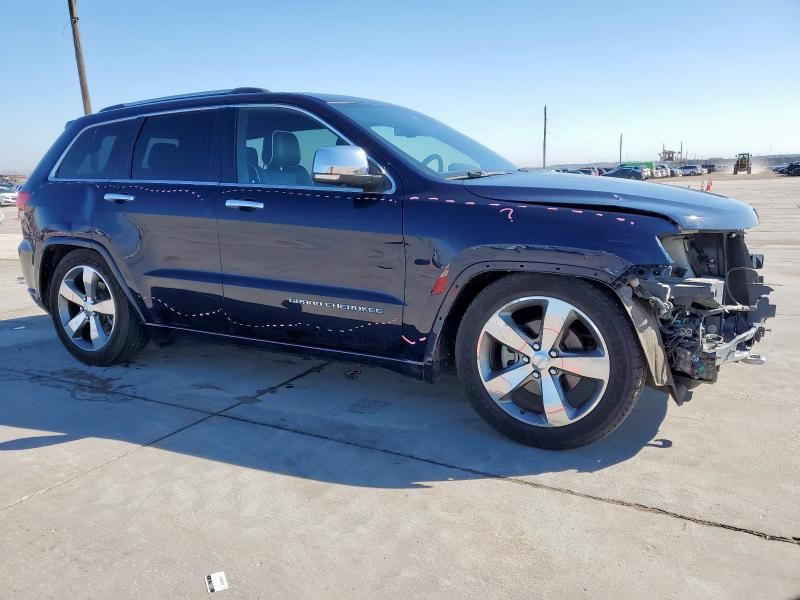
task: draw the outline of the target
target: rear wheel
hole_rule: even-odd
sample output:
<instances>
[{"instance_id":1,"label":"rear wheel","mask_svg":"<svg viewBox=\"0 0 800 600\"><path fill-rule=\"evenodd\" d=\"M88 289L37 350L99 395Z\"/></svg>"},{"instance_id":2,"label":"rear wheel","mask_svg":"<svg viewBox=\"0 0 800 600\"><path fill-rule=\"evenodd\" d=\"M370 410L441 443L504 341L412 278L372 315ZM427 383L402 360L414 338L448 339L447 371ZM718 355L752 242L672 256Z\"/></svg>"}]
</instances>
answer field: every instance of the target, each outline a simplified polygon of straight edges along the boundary
<instances>
[{"instance_id":1,"label":"rear wheel","mask_svg":"<svg viewBox=\"0 0 800 600\"><path fill-rule=\"evenodd\" d=\"M122 289L105 263L96 252L81 249L69 253L59 263L53 274L49 291L49 302L50 312L58 335L67 350L74 356L86 364L105 366L130 360L143 348L147 340L144 330L137 320Z\"/></svg>"},{"instance_id":2,"label":"rear wheel","mask_svg":"<svg viewBox=\"0 0 800 600\"><path fill-rule=\"evenodd\" d=\"M513 275L502 279L483 290L467 309L457 336L456 355L458 373L468 397L475 408L493 427L509 437L525 444L544 448L565 449L585 445L606 435L618 427L635 405L644 383L644 360L628 317L606 291L581 280L560 276Z\"/></svg>"}]
</instances>

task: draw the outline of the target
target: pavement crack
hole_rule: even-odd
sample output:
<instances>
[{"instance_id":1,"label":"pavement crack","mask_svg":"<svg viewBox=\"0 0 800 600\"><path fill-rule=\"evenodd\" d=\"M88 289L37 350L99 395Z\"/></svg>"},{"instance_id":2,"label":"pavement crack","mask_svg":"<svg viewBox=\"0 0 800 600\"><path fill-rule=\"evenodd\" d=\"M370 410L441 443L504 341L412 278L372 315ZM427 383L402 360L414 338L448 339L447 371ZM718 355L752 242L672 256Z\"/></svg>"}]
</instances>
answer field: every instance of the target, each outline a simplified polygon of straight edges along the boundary
<instances>
[{"instance_id":1,"label":"pavement crack","mask_svg":"<svg viewBox=\"0 0 800 600\"><path fill-rule=\"evenodd\" d=\"M522 479L449 463L408 453L346 440L274 423L266 423L225 413L241 405L257 401L263 395L276 392L281 388L320 370L332 363L329 361L312 367L277 384L256 392L253 396L240 397L234 404L213 412L119 391L100 389L90 384L79 384L84 388L119 396L187 410L203 414L202 418L94 467L22 498L0 509L3 511L29 499L42 494L92 472L144 448L148 447L215 417L233 420L347 446L380 453L458 471L472 475L598 502L676 519L700 525L751 535L765 540L800 545L800 537L774 535L761 531L697 517L639 503L600 496L562 487ZM61 378L4 367L0 367L0 371L14 373L41 380L51 380L74 385L75 382Z\"/></svg>"},{"instance_id":2,"label":"pavement crack","mask_svg":"<svg viewBox=\"0 0 800 600\"><path fill-rule=\"evenodd\" d=\"M276 393L282 388L290 384L311 374L320 372L332 363L328 361L312 367L276 385L257 390L254 394L250 395L240 396L239 401L236 405L232 406L224 410L229 410L241 404L254 403L260 400L265 394Z\"/></svg>"},{"instance_id":3,"label":"pavement crack","mask_svg":"<svg viewBox=\"0 0 800 600\"><path fill-rule=\"evenodd\" d=\"M195 409L112 390L105 389L90 384L86 384L81 387L106 394L122 396L133 399L155 403L192 411L204 415L200 418L148 442L137 446L128 451L113 457L97 465L59 481L49 486L26 495L7 505L0 507L0 513L29 500L76 480L143 449L153 446L166 439L176 435L217 416L226 417L223 413L239 406L245 402L240 400L217 411L206 411L199 409ZM287 379L278 384L265 389L262 393L266 393L277 390L284 386L313 373L331 363L327 362L321 365L317 365ZM3 371L25 375L35 380L53 380L62 383L75 384L71 381L66 381L60 378L0 367L0 371Z\"/></svg>"},{"instance_id":4,"label":"pavement crack","mask_svg":"<svg viewBox=\"0 0 800 600\"><path fill-rule=\"evenodd\" d=\"M461 466L400 451L377 447L306 431L273 423L265 423L233 415L221 414L220 417L296 434L406 459L467 473L478 477L487 478L584 499L677 519L701 525L752 535L766 540L787 543L800 546L800 537L773 535L765 532L683 514L644 504L590 494L571 489L526 480L516 477L509 477L487 471Z\"/></svg>"}]
</instances>

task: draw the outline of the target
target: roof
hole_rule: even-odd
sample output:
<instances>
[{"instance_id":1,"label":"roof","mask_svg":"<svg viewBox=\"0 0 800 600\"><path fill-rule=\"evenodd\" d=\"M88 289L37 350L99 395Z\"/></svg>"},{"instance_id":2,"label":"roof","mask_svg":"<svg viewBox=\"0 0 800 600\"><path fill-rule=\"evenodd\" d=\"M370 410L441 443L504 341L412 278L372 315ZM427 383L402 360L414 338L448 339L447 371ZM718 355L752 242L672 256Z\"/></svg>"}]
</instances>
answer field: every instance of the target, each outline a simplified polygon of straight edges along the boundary
<instances>
[{"instance_id":1,"label":"roof","mask_svg":"<svg viewBox=\"0 0 800 600\"><path fill-rule=\"evenodd\" d=\"M177 95L167 96L113 105L103 108L98 112L104 112L124 108L169 102L179 100L184 100L236 95L259 93L268 93L271 91L264 88L254 87L239 87L229 89L197 92Z\"/></svg>"},{"instance_id":2,"label":"roof","mask_svg":"<svg viewBox=\"0 0 800 600\"><path fill-rule=\"evenodd\" d=\"M204 91L168 96L116 104L102 108L99 113L128 108L141 107L184 100L197 100L227 98L233 96L238 96L260 94L273 94L270 90L259 87L239 87L228 89ZM362 98L343 95L300 92L288 95L299 95L312 97L328 103L375 102Z\"/></svg>"}]
</instances>

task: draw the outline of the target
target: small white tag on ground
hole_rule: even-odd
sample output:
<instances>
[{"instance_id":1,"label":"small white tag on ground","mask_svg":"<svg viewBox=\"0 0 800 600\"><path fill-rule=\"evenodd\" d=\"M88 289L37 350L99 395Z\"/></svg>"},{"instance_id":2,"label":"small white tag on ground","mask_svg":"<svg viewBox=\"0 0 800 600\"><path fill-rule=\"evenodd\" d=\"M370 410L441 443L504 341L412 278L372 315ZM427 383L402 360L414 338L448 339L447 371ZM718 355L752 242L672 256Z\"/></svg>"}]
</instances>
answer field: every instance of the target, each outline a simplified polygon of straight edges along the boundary
<instances>
[{"instance_id":1,"label":"small white tag on ground","mask_svg":"<svg viewBox=\"0 0 800 600\"><path fill-rule=\"evenodd\" d=\"M206 576L205 580L208 593L212 593L228 589L228 583L224 572L217 572Z\"/></svg>"}]
</instances>

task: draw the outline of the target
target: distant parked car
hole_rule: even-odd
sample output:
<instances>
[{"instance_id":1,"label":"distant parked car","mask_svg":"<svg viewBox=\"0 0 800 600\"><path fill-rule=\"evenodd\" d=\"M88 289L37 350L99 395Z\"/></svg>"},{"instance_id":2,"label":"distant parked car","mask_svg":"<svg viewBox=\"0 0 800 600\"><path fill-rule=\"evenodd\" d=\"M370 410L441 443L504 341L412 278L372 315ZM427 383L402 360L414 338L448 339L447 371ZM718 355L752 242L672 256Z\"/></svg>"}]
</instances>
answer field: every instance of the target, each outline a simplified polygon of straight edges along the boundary
<instances>
[{"instance_id":1,"label":"distant parked car","mask_svg":"<svg viewBox=\"0 0 800 600\"><path fill-rule=\"evenodd\" d=\"M795 161L787 165L785 173L791 176L800 176L800 161Z\"/></svg>"},{"instance_id":2,"label":"distant parked car","mask_svg":"<svg viewBox=\"0 0 800 600\"><path fill-rule=\"evenodd\" d=\"M17 192L14 186L10 185L0 184L0 206L12 206L16 204Z\"/></svg>"},{"instance_id":3,"label":"distant parked car","mask_svg":"<svg viewBox=\"0 0 800 600\"><path fill-rule=\"evenodd\" d=\"M671 174L670 169L667 165L663 164L658 164L657 166L656 164L656 169L661 173L660 177L669 177Z\"/></svg>"},{"instance_id":4,"label":"distant parked car","mask_svg":"<svg viewBox=\"0 0 800 600\"><path fill-rule=\"evenodd\" d=\"M717 171L718 167L714 164L704 164L703 163L702 168L706 170L706 173L713 173Z\"/></svg>"},{"instance_id":5,"label":"distant parked car","mask_svg":"<svg viewBox=\"0 0 800 600\"><path fill-rule=\"evenodd\" d=\"M588 175L597 175L599 174L596 168L592 167L584 167L586 168L580 168L575 170L579 172Z\"/></svg>"},{"instance_id":6,"label":"distant parked car","mask_svg":"<svg viewBox=\"0 0 800 600\"><path fill-rule=\"evenodd\" d=\"M683 174L678 167L669 167L670 172L670 176L675 177L679 177L683 175Z\"/></svg>"},{"instance_id":7,"label":"distant parked car","mask_svg":"<svg viewBox=\"0 0 800 600\"><path fill-rule=\"evenodd\" d=\"M679 168L683 175L687 175L694 176L703 174L702 167L698 165L684 165Z\"/></svg>"},{"instance_id":8,"label":"distant parked car","mask_svg":"<svg viewBox=\"0 0 800 600\"><path fill-rule=\"evenodd\" d=\"M786 174L786 170L789 164L790 163L784 163L777 165L773 166L771 170L776 173L781 174Z\"/></svg>"},{"instance_id":9,"label":"distant parked car","mask_svg":"<svg viewBox=\"0 0 800 600\"><path fill-rule=\"evenodd\" d=\"M606 172L603 176L609 177L622 178L636 180L644 180L645 178L644 170L632 167L619 167Z\"/></svg>"}]
</instances>

